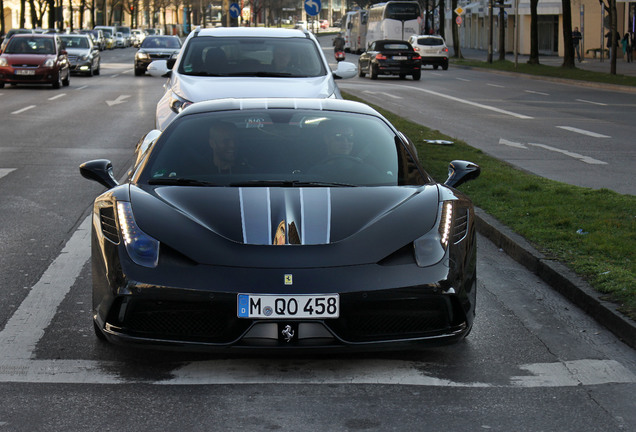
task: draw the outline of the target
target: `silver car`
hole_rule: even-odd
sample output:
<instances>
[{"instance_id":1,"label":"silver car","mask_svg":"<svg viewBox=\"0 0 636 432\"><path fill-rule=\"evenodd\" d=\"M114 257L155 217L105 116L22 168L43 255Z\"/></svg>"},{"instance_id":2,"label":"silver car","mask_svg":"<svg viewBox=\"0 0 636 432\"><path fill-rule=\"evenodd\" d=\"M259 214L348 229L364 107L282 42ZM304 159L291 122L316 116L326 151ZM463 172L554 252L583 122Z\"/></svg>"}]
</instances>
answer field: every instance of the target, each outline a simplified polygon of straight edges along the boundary
<instances>
[{"instance_id":1,"label":"silver car","mask_svg":"<svg viewBox=\"0 0 636 432\"><path fill-rule=\"evenodd\" d=\"M70 65L71 73L80 74L91 76L100 74L100 55L99 48L93 42L90 36L86 34L61 34L59 36L66 50Z\"/></svg>"},{"instance_id":2,"label":"silver car","mask_svg":"<svg viewBox=\"0 0 636 432\"><path fill-rule=\"evenodd\" d=\"M176 59L151 63L147 69L151 75L158 76L168 73L170 76L165 93L158 103L156 111L156 128L163 130L181 110L194 103L211 99L245 97L342 98L334 78L351 78L357 74L357 66L351 63L339 62L336 70L332 71L316 38L306 30L246 27L196 29L189 35Z\"/></svg>"}]
</instances>

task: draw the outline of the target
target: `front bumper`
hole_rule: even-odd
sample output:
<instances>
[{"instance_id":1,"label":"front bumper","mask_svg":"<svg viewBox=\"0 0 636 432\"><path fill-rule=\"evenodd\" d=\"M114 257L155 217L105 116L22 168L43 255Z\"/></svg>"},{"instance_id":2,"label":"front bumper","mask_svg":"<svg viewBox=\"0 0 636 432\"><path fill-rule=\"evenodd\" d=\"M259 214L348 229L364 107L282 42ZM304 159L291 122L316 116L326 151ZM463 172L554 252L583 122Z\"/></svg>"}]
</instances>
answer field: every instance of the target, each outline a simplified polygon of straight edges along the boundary
<instances>
[{"instance_id":1,"label":"front bumper","mask_svg":"<svg viewBox=\"0 0 636 432\"><path fill-rule=\"evenodd\" d=\"M31 69L33 74L29 75L17 75L15 71L25 69L23 68L14 68L9 66L0 68L0 82L12 84L50 84L56 82L59 73L57 69L53 68L46 68L40 67Z\"/></svg>"}]
</instances>

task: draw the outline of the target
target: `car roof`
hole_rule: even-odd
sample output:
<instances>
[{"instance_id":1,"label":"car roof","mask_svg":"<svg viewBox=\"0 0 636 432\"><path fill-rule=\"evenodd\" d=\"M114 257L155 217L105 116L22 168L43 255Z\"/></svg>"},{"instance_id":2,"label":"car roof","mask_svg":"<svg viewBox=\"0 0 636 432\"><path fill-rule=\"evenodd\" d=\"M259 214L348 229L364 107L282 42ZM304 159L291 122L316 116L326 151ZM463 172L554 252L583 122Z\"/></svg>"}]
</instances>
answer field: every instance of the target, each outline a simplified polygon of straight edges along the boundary
<instances>
[{"instance_id":1,"label":"car roof","mask_svg":"<svg viewBox=\"0 0 636 432\"><path fill-rule=\"evenodd\" d=\"M225 98L198 102L185 109L178 117L194 114L207 112L237 110L264 109L303 109L347 112L371 115L382 117L377 111L366 104L350 100L336 99L310 98Z\"/></svg>"},{"instance_id":2,"label":"car roof","mask_svg":"<svg viewBox=\"0 0 636 432\"><path fill-rule=\"evenodd\" d=\"M44 38L53 39L58 35L50 33L49 34L31 33L19 33L13 35L12 38L27 38L31 39L36 38Z\"/></svg>"},{"instance_id":3,"label":"car roof","mask_svg":"<svg viewBox=\"0 0 636 432\"><path fill-rule=\"evenodd\" d=\"M309 35L308 31L297 29L277 28L255 27L220 27L216 28L195 29L194 32L199 34L196 36L213 36L222 37L226 36L245 37L277 37L281 38L286 37L306 37Z\"/></svg>"}]
</instances>

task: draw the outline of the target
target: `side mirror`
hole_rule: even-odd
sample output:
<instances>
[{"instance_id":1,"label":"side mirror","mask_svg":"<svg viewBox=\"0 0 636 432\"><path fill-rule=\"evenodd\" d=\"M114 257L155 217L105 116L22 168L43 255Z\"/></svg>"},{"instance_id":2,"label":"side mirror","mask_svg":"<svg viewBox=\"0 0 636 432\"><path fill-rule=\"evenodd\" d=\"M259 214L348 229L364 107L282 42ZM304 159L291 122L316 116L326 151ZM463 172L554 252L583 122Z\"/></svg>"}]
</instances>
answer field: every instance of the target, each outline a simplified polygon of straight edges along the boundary
<instances>
[{"instance_id":1,"label":"side mirror","mask_svg":"<svg viewBox=\"0 0 636 432\"><path fill-rule=\"evenodd\" d=\"M109 160L103 159L99 159L86 162L80 165L79 169L82 176L87 179L96 181L109 189L118 186L118 182L114 178L112 170L112 164Z\"/></svg>"},{"instance_id":2,"label":"side mirror","mask_svg":"<svg viewBox=\"0 0 636 432\"><path fill-rule=\"evenodd\" d=\"M346 79L351 78L357 75L358 70L355 64L348 62L342 61L338 63L337 68L333 73L335 79Z\"/></svg>"},{"instance_id":3,"label":"side mirror","mask_svg":"<svg viewBox=\"0 0 636 432\"><path fill-rule=\"evenodd\" d=\"M444 184L455 188L464 183L470 180L476 179L480 174L480 167L472 162L459 160L454 160L449 165L448 171L449 175Z\"/></svg>"},{"instance_id":4,"label":"side mirror","mask_svg":"<svg viewBox=\"0 0 636 432\"><path fill-rule=\"evenodd\" d=\"M167 67L167 60L155 60L149 64L147 70L150 75L154 77L163 77L167 75L172 70Z\"/></svg>"}]
</instances>

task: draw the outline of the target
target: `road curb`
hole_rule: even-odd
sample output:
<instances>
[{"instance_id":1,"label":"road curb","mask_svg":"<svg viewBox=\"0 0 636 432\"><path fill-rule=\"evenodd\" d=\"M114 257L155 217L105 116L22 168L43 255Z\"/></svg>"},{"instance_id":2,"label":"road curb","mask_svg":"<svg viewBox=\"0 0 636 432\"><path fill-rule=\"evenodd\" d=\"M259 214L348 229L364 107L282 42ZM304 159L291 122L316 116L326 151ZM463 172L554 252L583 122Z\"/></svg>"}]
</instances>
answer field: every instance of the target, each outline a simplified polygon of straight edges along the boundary
<instances>
[{"instance_id":1,"label":"road curb","mask_svg":"<svg viewBox=\"0 0 636 432\"><path fill-rule=\"evenodd\" d=\"M597 292L585 281L561 263L548 258L533 247L528 241L488 214L480 208L475 208L476 226L479 233L487 238L519 263L523 265L538 276L555 290L560 293L631 347L636 349L636 323L618 311L615 305L602 299L602 295Z\"/></svg>"}]
</instances>

